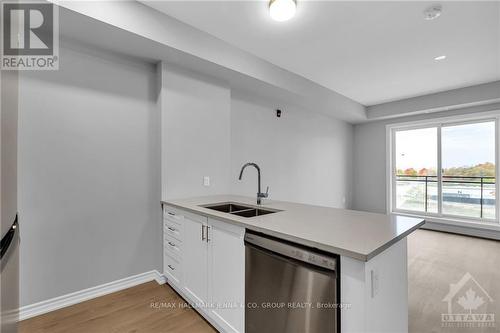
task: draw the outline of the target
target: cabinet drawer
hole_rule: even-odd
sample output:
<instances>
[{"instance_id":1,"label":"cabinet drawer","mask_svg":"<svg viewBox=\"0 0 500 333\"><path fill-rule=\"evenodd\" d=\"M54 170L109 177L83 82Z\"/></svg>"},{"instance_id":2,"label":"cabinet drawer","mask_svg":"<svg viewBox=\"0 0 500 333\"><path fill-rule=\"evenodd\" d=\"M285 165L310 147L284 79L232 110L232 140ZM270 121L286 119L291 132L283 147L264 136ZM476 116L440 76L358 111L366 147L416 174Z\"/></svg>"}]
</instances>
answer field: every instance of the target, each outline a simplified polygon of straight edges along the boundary
<instances>
[{"instance_id":1,"label":"cabinet drawer","mask_svg":"<svg viewBox=\"0 0 500 333\"><path fill-rule=\"evenodd\" d=\"M180 260L181 258L181 254L182 242L166 234L164 236L164 248L167 254L168 254Z\"/></svg>"},{"instance_id":2,"label":"cabinet drawer","mask_svg":"<svg viewBox=\"0 0 500 333\"><path fill-rule=\"evenodd\" d=\"M168 220L177 224L181 224L184 217L184 216L181 211L178 210L168 206L165 206L163 211L165 220Z\"/></svg>"},{"instance_id":3,"label":"cabinet drawer","mask_svg":"<svg viewBox=\"0 0 500 333\"><path fill-rule=\"evenodd\" d=\"M164 223L164 232L165 234L174 238L179 241L182 241L182 225L177 224L169 220L165 220Z\"/></svg>"},{"instance_id":4,"label":"cabinet drawer","mask_svg":"<svg viewBox=\"0 0 500 333\"><path fill-rule=\"evenodd\" d=\"M181 266L179 262L174 258L164 253L164 273L169 281L170 281L178 285L180 284L181 272Z\"/></svg>"}]
</instances>

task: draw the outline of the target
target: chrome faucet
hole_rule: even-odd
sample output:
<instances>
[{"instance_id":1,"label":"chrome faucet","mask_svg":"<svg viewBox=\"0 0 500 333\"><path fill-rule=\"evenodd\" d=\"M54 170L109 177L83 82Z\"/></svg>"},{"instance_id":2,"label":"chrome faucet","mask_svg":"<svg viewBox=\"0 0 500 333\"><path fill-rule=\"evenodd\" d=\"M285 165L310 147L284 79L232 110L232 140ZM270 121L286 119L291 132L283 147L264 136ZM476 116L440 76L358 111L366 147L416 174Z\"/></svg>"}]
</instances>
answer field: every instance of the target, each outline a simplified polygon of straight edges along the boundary
<instances>
[{"instance_id":1,"label":"chrome faucet","mask_svg":"<svg viewBox=\"0 0 500 333\"><path fill-rule=\"evenodd\" d=\"M256 168L258 173L258 184L257 203L259 205L261 205L261 198L266 198L268 197L269 187L267 187L266 193L262 193L261 190L261 174L260 169L258 165L254 163L246 163L241 169L239 177L239 180L242 180L243 173L245 168L249 166L252 166Z\"/></svg>"}]
</instances>

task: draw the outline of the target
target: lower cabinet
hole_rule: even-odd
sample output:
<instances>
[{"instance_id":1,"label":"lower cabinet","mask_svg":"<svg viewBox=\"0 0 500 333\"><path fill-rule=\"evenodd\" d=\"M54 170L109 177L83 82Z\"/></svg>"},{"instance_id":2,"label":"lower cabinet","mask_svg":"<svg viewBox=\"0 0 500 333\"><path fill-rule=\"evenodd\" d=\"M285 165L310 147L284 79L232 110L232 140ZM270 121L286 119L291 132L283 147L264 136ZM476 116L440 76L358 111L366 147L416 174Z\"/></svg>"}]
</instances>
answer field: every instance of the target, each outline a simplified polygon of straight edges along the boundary
<instances>
[{"instance_id":1,"label":"lower cabinet","mask_svg":"<svg viewBox=\"0 0 500 333\"><path fill-rule=\"evenodd\" d=\"M183 234L184 238L183 243L183 277L181 285L185 292L192 302L196 303L195 305L205 308L207 306L208 294L207 282L208 270L207 252L209 243L206 241L207 227L207 218L190 214L185 216L183 221L184 225Z\"/></svg>"},{"instance_id":2,"label":"lower cabinet","mask_svg":"<svg viewBox=\"0 0 500 333\"><path fill-rule=\"evenodd\" d=\"M164 229L164 266L164 272L169 284L173 286L213 324L222 332L244 333L245 269L244 228L235 225L188 212L173 207L165 206L164 211L164 224L171 227ZM178 234L177 238L172 238L171 234Z\"/></svg>"},{"instance_id":3,"label":"lower cabinet","mask_svg":"<svg viewBox=\"0 0 500 333\"><path fill-rule=\"evenodd\" d=\"M209 219L209 232L208 265L209 298L212 306L211 311L214 319L218 321L221 326L225 328L227 332L244 332L245 274L244 228L218 221L218 220Z\"/></svg>"}]
</instances>

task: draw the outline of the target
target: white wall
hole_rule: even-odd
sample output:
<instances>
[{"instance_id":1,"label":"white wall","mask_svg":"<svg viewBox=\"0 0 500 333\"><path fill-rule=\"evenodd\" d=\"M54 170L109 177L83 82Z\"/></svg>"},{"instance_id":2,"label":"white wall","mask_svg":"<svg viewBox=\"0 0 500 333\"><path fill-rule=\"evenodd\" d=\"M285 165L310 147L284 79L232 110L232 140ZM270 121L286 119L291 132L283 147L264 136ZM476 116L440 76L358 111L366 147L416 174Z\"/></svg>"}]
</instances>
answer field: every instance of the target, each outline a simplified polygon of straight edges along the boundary
<instances>
[{"instance_id":1,"label":"white wall","mask_svg":"<svg viewBox=\"0 0 500 333\"><path fill-rule=\"evenodd\" d=\"M500 102L500 81L495 81L487 83L444 91L436 93L420 96L369 106L367 108L367 118L370 120L378 120L423 114L470 108L474 106L485 106Z\"/></svg>"},{"instance_id":2,"label":"white wall","mask_svg":"<svg viewBox=\"0 0 500 333\"><path fill-rule=\"evenodd\" d=\"M161 268L160 152L159 114L155 106L155 71L154 66L107 54L68 45L63 43L60 56L61 64L59 71L27 71L22 73L20 85L19 164L19 207L22 224L21 233L21 305L26 305L140 273Z\"/></svg>"},{"instance_id":3,"label":"white wall","mask_svg":"<svg viewBox=\"0 0 500 333\"><path fill-rule=\"evenodd\" d=\"M253 197L257 191L257 171L253 168L246 169L242 182L237 180L242 165L247 162L255 162L262 168L262 190L265 191L266 186L270 186L270 198L274 199L336 207L349 207L351 195L353 132L352 125L308 110L301 110L294 107L261 100L244 93L233 93L231 100L231 180L233 193ZM278 106L283 111L280 119L276 117L275 110Z\"/></svg>"},{"instance_id":4,"label":"white wall","mask_svg":"<svg viewBox=\"0 0 500 333\"><path fill-rule=\"evenodd\" d=\"M162 196L164 200L178 198L229 193L230 155L230 89L216 80L163 63L161 70L162 87L160 106L162 117L162 188ZM203 176L210 176L210 187L203 186Z\"/></svg>"}]
</instances>

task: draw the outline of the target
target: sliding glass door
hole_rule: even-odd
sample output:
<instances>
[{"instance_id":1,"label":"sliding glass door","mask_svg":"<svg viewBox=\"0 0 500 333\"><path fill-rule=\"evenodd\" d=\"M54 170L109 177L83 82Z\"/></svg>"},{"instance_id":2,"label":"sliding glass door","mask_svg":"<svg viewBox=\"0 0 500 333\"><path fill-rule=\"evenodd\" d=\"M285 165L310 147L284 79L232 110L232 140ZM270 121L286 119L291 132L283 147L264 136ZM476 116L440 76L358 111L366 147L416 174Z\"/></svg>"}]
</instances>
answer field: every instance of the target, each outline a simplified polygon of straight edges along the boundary
<instances>
[{"instance_id":1,"label":"sliding glass door","mask_svg":"<svg viewBox=\"0 0 500 333\"><path fill-rule=\"evenodd\" d=\"M447 217L456 219L493 222L497 220L496 150L497 124L496 118L460 123L439 123L417 128L396 128L392 130L391 140L392 154L391 158L392 171L391 196L392 211L425 216Z\"/></svg>"},{"instance_id":2,"label":"sliding glass door","mask_svg":"<svg viewBox=\"0 0 500 333\"><path fill-rule=\"evenodd\" d=\"M487 121L489 122L471 123L445 126L441 128L442 156L442 213L446 215L484 219L495 219L496 213L496 193L495 182L496 178L495 165L495 121Z\"/></svg>"},{"instance_id":3,"label":"sliding glass door","mask_svg":"<svg viewBox=\"0 0 500 333\"><path fill-rule=\"evenodd\" d=\"M437 173L438 165L437 146L438 132L436 127L398 131L395 134L395 150L396 204L397 209L420 212L438 212L438 200Z\"/></svg>"}]
</instances>

